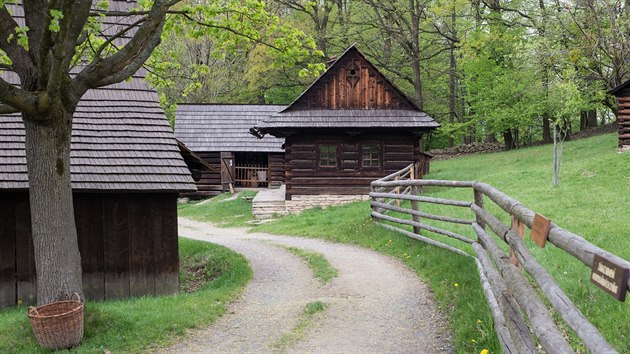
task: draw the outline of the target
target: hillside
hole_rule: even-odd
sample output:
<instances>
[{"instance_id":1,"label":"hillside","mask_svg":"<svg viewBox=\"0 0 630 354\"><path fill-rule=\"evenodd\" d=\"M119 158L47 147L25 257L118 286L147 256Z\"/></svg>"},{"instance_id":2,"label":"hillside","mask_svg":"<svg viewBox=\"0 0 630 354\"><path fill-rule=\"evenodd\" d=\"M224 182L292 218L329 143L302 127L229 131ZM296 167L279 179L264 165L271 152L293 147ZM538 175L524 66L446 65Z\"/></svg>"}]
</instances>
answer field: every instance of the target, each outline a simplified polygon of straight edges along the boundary
<instances>
[{"instance_id":1,"label":"hillside","mask_svg":"<svg viewBox=\"0 0 630 354\"><path fill-rule=\"evenodd\" d=\"M431 166L431 173L425 178L449 180L474 180L488 183L517 199L527 207L547 217L560 226L580 235L595 244L625 259L630 259L630 217L628 210L630 203L630 153L621 154L616 152L617 137L615 133L565 143L560 176L560 186L552 189L553 159L553 147L548 145L507 152L484 154L434 162ZM630 350L627 336L630 331L630 307L628 303L620 303L605 294L589 282L590 269L550 245L541 250L533 245L532 250L589 319L605 334L606 338L622 352ZM458 191L433 188L424 191L431 196L445 196L471 200L470 196Z\"/></svg>"}]
</instances>

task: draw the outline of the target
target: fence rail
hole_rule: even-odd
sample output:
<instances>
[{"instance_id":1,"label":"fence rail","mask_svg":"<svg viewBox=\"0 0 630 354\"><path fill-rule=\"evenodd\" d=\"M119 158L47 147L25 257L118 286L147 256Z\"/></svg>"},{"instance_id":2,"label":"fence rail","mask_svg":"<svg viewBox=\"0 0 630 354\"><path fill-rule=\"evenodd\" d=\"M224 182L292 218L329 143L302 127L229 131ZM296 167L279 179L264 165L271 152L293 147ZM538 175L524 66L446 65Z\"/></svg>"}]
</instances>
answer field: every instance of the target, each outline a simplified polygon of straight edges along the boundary
<instances>
[{"instance_id":1,"label":"fence rail","mask_svg":"<svg viewBox=\"0 0 630 354\"><path fill-rule=\"evenodd\" d=\"M246 164L244 165L239 165L235 166L235 182L238 186L245 187L251 187L255 188L260 187L268 187L268 172L269 170L267 166L260 165L254 164Z\"/></svg>"},{"instance_id":2,"label":"fence rail","mask_svg":"<svg viewBox=\"0 0 630 354\"><path fill-rule=\"evenodd\" d=\"M415 166L411 165L401 170L371 183L372 217L385 223L381 223L385 228L402 233L407 236L467 257L474 257L479 271L481 283L494 320L494 325L504 353L538 353L530 334L534 334L546 353L574 353L563 334L555 324L550 311L536 289L540 289L545 298L590 351L596 353L617 353L594 325L590 323L564 292L556 283L553 277L531 254L517 227L519 223L541 234L550 243L579 260L592 269L595 265L595 256L600 257L623 270L630 269L630 262L598 247L577 235L545 220L513 198L485 183L465 181L422 180L414 178ZM428 186L472 189L472 201L466 201L420 196L423 188ZM436 204L470 209L476 220L470 220L444 215L434 215L420 210L419 203ZM470 225L476 235L476 239L421 222L421 219L435 220L451 224ZM458 241L460 245L471 245L475 256L461 248L450 245L420 234L422 230L446 236ZM486 197L513 218L512 226L508 226L484 207ZM509 245L510 254L506 254L499 245L501 241ZM387 215L390 211L411 216L411 219L404 219L400 216ZM630 278L622 285L624 294L630 289ZM400 202L410 202L411 208L402 207ZM397 225L411 226L414 232L407 230ZM548 226L548 232L544 229L540 232L541 225ZM534 280L528 280L521 268Z\"/></svg>"}]
</instances>

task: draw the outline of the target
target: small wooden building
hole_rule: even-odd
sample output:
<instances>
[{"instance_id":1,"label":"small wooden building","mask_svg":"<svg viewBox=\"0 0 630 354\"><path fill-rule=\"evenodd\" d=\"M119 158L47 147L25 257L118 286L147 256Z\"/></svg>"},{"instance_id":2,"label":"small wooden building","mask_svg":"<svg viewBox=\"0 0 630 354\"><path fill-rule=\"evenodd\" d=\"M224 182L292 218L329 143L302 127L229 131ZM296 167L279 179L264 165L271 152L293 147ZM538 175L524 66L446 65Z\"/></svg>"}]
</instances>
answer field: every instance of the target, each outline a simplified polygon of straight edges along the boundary
<instances>
[{"instance_id":1,"label":"small wooden building","mask_svg":"<svg viewBox=\"0 0 630 354\"><path fill-rule=\"evenodd\" d=\"M175 133L178 140L213 168L202 170L196 182L198 191L192 194L196 196L213 196L229 189L229 183L236 187L278 187L284 182L284 152L282 148L283 140L269 136L263 139L257 139L247 133L249 129L271 115L286 107L277 105L208 104L180 104L176 110Z\"/></svg>"},{"instance_id":2,"label":"small wooden building","mask_svg":"<svg viewBox=\"0 0 630 354\"><path fill-rule=\"evenodd\" d=\"M72 139L71 166L75 214L82 263L84 291L87 298L97 300L156 294L170 294L178 292L178 262L177 197L180 192L194 191L195 187L155 91L149 88L141 75L136 75L132 80L86 92L74 115ZM35 303L36 280L31 229L23 124L20 115L0 115L0 307L12 306L21 301L25 304ZM11 73L3 73L4 78L11 78Z\"/></svg>"},{"instance_id":3,"label":"small wooden building","mask_svg":"<svg viewBox=\"0 0 630 354\"><path fill-rule=\"evenodd\" d=\"M377 70L356 47L352 46L332 64L312 85L287 107L251 129L252 134L262 138L266 133L285 140L285 167L286 199L290 200L296 195L363 195L368 193L371 181L401 169L413 162L421 162L420 141L423 134L440 126L437 122L421 110ZM419 164L428 168L425 162Z\"/></svg>"},{"instance_id":4,"label":"small wooden building","mask_svg":"<svg viewBox=\"0 0 630 354\"><path fill-rule=\"evenodd\" d=\"M619 133L619 149L630 149L630 79L609 92L616 97L619 105L617 113Z\"/></svg>"}]
</instances>

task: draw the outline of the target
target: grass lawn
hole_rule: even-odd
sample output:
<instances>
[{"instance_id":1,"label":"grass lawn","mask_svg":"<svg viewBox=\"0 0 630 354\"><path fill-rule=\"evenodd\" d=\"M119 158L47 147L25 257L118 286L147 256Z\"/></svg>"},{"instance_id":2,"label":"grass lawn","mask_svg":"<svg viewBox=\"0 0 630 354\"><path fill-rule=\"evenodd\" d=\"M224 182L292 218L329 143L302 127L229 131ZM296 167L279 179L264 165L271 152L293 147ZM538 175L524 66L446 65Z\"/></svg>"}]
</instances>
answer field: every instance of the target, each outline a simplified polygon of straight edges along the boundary
<instances>
[{"instance_id":1,"label":"grass lawn","mask_svg":"<svg viewBox=\"0 0 630 354\"><path fill-rule=\"evenodd\" d=\"M226 311L226 304L235 299L253 274L244 257L224 247L199 241L180 239L180 276L182 288L182 294L175 296L145 297L126 300L95 302L88 302L86 308L84 340L80 346L69 351L84 353L102 353L106 350L116 353L132 353L149 350L155 346L167 345L183 335L187 329L206 326L213 322ZM25 307L18 308L0 311L0 353L33 353L48 352L38 346L29 324Z\"/></svg>"},{"instance_id":2,"label":"grass lawn","mask_svg":"<svg viewBox=\"0 0 630 354\"><path fill-rule=\"evenodd\" d=\"M246 223L252 219L251 208L251 200L257 192L245 191L240 193L235 201L225 201L233 195L229 193L225 193L212 198L201 201L194 201L184 204L178 205L178 215L199 221L210 222L218 226L225 227L239 227L250 226ZM248 198L249 200L242 199L244 197Z\"/></svg>"}]
</instances>

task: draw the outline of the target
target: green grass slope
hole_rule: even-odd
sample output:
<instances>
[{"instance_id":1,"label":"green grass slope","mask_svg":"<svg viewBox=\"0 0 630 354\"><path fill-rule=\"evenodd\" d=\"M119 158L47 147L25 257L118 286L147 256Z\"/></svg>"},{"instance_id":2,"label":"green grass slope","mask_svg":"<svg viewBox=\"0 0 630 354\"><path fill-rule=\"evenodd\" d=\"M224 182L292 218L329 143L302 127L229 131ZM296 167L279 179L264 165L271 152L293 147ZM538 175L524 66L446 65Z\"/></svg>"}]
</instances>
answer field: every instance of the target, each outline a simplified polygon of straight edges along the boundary
<instances>
[{"instance_id":1,"label":"green grass slope","mask_svg":"<svg viewBox=\"0 0 630 354\"><path fill-rule=\"evenodd\" d=\"M559 187L553 188L551 183L553 172L553 146L543 146L502 153L488 154L435 162L431 166L431 174L425 178L452 180L474 180L488 183L520 201L523 205L549 218L558 225L583 237L592 243L625 259L630 260L630 168L630 153L620 154L616 152L617 137L615 133L564 143ZM628 302L620 303L604 293L589 282L590 270L580 262L551 245L542 250L530 243L531 250L588 318L602 331L607 339L621 352L630 352L630 306ZM431 187L426 192L433 196L462 197L462 192ZM497 216L499 208L491 208Z\"/></svg>"}]
</instances>

